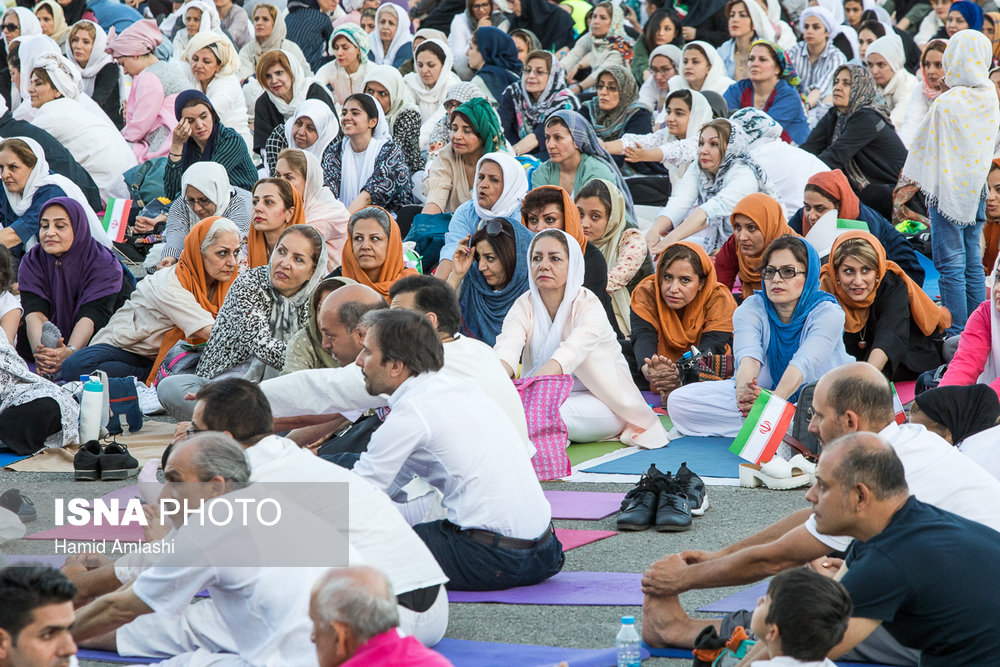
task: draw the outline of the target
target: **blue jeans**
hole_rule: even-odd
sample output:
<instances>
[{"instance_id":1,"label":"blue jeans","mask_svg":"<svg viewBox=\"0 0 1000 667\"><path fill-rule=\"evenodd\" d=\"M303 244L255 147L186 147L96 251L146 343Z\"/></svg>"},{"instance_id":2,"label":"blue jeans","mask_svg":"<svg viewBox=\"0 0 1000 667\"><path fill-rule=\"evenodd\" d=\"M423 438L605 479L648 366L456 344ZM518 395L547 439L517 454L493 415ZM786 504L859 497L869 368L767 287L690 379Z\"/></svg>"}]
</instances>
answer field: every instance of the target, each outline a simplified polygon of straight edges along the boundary
<instances>
[{"instance_id":1,"label":"blue jeans","mask_svg":"<svg viewBox=\"0 0 1000 667\"><path fill-rule=\"evenodd\" d=\"M105 371L109 377L123 377L134 376L144 382L151 371L152 360L137 354L106 344L95 344L77 351L64 361L61 371L61 378L67 381L78 380L81 375L87 375L97 370Z\"/></svg>"},{"instance_id":2,"label":"blue jeans","mask_svg":"<svg viewBox=\"0 0 1000 667\"><path fill-rule=\"evenodd\" d=\"M939 284L942 304L952 314L952 326L946 331L947 335L961 334L969 315L986 298L984 274L981 262L980 235L985 219L985 199L980 201L975 223L964 226L958 226L943 217L935 206L927 206L931 225L931 239L933 262L940 274Z\"/></svg>"},{"instance_id":3,"label":"blue jeans","mask_svg":"<svg viewBox=\"0 0 1000 667\"><path fill-rule=\"evenodd\" d=\"M450 590L476 590L489 591L536 584L553 576L561 570L564 562L562 546L553 532L545 539L532 548L522 549L512 549L481 543L472 538L468 532L446 520L441 520L414 525L414 530L426 544L450 580L445 586Z\"/></svg>"}]
</instances>

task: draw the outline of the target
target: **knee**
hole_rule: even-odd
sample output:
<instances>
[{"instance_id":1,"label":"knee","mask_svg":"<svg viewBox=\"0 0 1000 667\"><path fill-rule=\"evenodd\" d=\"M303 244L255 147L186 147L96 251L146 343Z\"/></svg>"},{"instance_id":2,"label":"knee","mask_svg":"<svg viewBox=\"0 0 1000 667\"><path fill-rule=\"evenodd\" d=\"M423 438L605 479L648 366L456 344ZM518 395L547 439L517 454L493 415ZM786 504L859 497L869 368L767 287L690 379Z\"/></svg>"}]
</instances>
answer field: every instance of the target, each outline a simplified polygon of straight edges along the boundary
<instances>
[{"instance_id":1,"label":"knee","mask_svg":"<svg viewBox=\"0 0 1000 667\"><path fill-rule=\"evenodd\" d=\"M97 366L93 348L88 347L73 353L63 362L60 373L62 379L67 381L78 380L80 376L89 374L95 370Z\"/></svg>"}]
</instances>

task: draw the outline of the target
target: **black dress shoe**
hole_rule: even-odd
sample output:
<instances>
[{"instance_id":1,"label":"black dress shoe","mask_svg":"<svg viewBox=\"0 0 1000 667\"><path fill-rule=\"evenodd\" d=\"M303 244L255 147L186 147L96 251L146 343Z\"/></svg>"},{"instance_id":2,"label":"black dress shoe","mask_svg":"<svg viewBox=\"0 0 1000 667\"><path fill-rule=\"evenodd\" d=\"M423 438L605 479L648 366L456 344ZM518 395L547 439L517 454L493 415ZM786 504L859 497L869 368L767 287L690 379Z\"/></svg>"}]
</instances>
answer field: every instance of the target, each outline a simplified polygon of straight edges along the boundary
<instances>
[{"instance_id":1,"label":"black dress shoe","mask_svg":"<svg viewBox=\"0 0 1000 667\"><path fill-rule=\"evenodd\" d=\"M663 483L666 478L653 464L641 477L637 485L627 493L622 503L622 511L617 520L617 529L621 531L639 531L648 529L653 523L657 510L657 499Z\"/></svg>"},{"instance_id":2,"label":"black dress shoe","mask_svg":"<svg viewBox=\"0 0 1000 667\"><path fill-rule=\"evenodd\" d=\"M661 488L657 502L654 523L655 530L662 532L680 532L690 529L692 522L691 510L687 495L673 476L669 476L662 483L665 488Z\"/></svg>"}]
</instances>

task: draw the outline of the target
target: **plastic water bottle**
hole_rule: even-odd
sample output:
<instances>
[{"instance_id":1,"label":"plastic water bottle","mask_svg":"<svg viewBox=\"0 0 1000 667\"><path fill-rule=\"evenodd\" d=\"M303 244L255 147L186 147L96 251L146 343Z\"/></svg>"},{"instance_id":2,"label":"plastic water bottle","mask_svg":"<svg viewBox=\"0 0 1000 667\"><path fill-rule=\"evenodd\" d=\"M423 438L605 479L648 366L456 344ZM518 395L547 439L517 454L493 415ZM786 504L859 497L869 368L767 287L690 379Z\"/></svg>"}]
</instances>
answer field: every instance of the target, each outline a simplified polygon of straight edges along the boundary
<instances>
[{"instance_id":1,"label":"plastic water bottle","mask_svg":"<svg viewBox=\"0 0 1000 667\"><path fill-rule=\"evenodd\" d=\"M635 618L632 616L624 616L621 620L622 624L616 638L617 662L618 667L641 667L641 644L640 637L635 627Z\"/></svg>"},{"instance_id":2,"label":"plastic water bottle","mask_svg":"<svg viewBox=\"0 0 1000 667\"><path fill-rule=\"evenodd\" d=\"M80 418L80 437L81 443L86 443L92 440L98 440L100 436L100 431L106 422L106 414L104 420L101 419L103 410L103 393L104 389L102 383L87 376L81 376L80 380L85 383L81 401Z\"/></svg>"}]
</instances>

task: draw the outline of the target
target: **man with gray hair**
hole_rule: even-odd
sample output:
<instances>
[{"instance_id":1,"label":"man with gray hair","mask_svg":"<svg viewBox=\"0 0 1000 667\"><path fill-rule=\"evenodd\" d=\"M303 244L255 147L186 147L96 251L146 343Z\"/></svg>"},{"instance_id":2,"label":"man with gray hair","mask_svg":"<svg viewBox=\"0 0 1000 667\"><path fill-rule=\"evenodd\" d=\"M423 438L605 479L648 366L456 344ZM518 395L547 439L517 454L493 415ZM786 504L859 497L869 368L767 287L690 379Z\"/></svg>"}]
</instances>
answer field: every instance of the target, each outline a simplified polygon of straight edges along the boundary
<instances>
[{"instance_id":1,"label":"man with gray hair","mask_svg":"<svg viewBox=\"0 0 1000 667\"><path fill-rule=\"evenodd\" d=\"M425 647L412 636L401 637L398 631L399 620L397 603L387 579L382 573L372 567L354 567L329 570L318 579L312 589L309 606L309 616L313 624L312 639L315 644L320 667L386 665L397 667L450 667L451 663L441 655Z\"/></svg>"}]
</instances>

